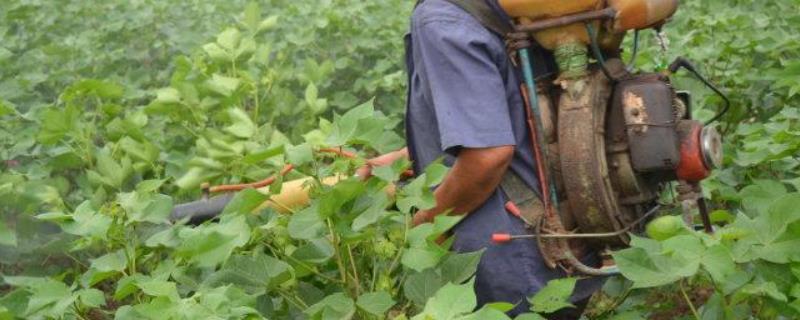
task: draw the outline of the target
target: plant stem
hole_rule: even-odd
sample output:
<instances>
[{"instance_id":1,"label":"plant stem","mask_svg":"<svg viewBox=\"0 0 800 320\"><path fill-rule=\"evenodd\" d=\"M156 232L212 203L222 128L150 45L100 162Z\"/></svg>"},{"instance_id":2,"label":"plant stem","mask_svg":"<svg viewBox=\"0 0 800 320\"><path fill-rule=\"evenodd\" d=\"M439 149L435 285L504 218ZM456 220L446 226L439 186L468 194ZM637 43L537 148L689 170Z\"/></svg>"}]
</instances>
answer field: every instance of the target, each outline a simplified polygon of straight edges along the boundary
<instances>
[{"instance_id":1,"label":"plant stem","mask_svg":"<svg viewBox=\"0 0 800 320\"><path fill-rule=\"evenodd\" d=\"M260 110L259 102L260 98L259 100L258 80L256 80L254 86L254 109L253 120L258 126L259 121L258 116L259 118L259 108Z\"/></svg>"},{"instance_id":2,"label":"plant stem","mask_svg":"<svg viewBox=\"0 0 800 320\"><path fill-rule=\"evenodd\" d=\"M696 320L701 320L701 318L698 312L693 303L686 292L683 285L683 281L682 279L679 283L679 287L681 292L683 296L694 316Z\"/></svg>"},{"instance_id":3,"label":"plant stem","mask_svg":"<svg viewBox=\"0 0 800 320\"><path fill-rule=\"evenodd\" d=\"M332 278L321 273L306 263L300 260L289 255L283 254L281 253L280 255L287 259L291 260L301 266L307 269L312 273L322 278L331 282L337 283L341 283L341 281L337 279ZM264 243L269 249L273 254L274 256L278 257L278 250L269 244L265 242Z\"/></svg>"},{"instance_id":4,"label":"plant stem","mask_svg":"<svg viewBox=\"0 0 800 320\"><path fill-rule=\"evenodd\" d=\"M339 247L338 238L334 232L331 220L329 217L326 221L333 244L334 252L341 279L341 281L344 285L346 289L350 289L348 284L346 272L346 268L343 262ZM351 297L355 297L351 291L350 293Z\"/></svg>"},{"instance_id":5,"label":"plant stem","mask_svg":"<svg viewBox=\"0 0 800 320\"><path fill-rule=\"evenodd\" d=\"M400 259L404 251L408 236L409 226L410 223L408 215L404 214L404 233L402 245L398 247L398 251L389 268L389 275L398 267Z\"/></svg>"},{"instance_id":6,"label":"plant stem","mask_svg":"<svg viewBox=\"0 0 800 320\"><path fill-rule=\"evenodd\" d=\"M614 299L614 301L611 306L610 306L600 314L596 315L596 318L603 319L605 318L615 310L623 303L624 303L633 291L633 284L627 287L623 293L618 297Z\"/></svg>"},{"instance_id":7,"label":"plant stem","mask_svg":"<svg viewBox=\"0 0 800 320\"><path fill-rule=\"evenodd\" d=\"M83 320L87 320L87 318L82 314L84 313L78 305L77 302L73 302L72 306L75 312L75 314L79 319Z\"/></svg>"},{"instance_id":8,"label":"plant stem","mask_svg":"<svg viewBox=\"0 0 800 320\"><path fill-rule=\"evenodd\" d=\"M136 262L136 257L137 239L135 231L135 225L131 225L131 235L128 239L132 239L132 243L129 243L130 255L126 249L126 255L129 254L129 269L130 275L134 275L137 273Z\"/></svg>"},{"instance_id":9,"label":"plant stem","mask_svg":"<svg viewBox=\"0 0 800 320\"><path fill-rule=\"evenodd\" d=\"M297 308L302 311L303 310L307 309L308 307L303 301L298 298L291 295L283 290L277 290L278 294L282 296L285 300Z\"/></svg>"},{"instance_id":10,"label":"plant stem","mask_svg":"<svg viewBox=\"0 0 800 320\"><path fill-rule=\"evenodd\" d=\"M369 287L370 291L375 291L375 288L377 276L377 272L378 264L377 260L373 257L372 261L373 269L372 267L371 281Z\"/></svg>"},{"instance_id":11,"label":"plant stem","mask_svg":"<svg viewBox=\"0 0 800 320\"><path fill-rule=\"evenodd\" d=\"M347 251L350 262L351 268L352 266L353 277L355 282L354 286L355 292L355 296L360 296L360 290L361 284L360 280L358 276L358 271L356 267L352 252L352 248L348 243L347 247Z\"/></svg>"}]
</instances>

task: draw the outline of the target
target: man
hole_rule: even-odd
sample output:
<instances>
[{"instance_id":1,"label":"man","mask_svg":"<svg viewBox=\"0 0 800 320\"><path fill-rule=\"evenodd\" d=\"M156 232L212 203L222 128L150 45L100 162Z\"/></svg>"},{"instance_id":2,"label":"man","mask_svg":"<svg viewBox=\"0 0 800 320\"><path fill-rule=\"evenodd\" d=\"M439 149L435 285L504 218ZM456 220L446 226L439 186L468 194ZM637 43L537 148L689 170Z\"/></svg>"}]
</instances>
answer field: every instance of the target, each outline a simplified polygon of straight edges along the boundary
<instances>
[{"instance_id":1,"label":"man","mask_svg":"<svg viewBox=\"0 0 800 320\"><path fill-rule=\"evenodd\" d=\"M530 310L527 298L545 286L549 280L564 277L565 273L546 267L534 241L522 240L503 245L491 244L491 236L495 233L523 234L527 232L522 220L505 211L506 197L499 187L507 170L511 170L533 190L539 190L517 73L507 54L503 39L487 29L475 18L459 7L445 0L426 0L418 5L411 18L410 34L406 41L406 60L409 76L409 88L406 124L407 148L372 160L375 165L388 164L401 157L411 157L416 172L422 172L427 165L443 156L451 170L435 191L437 206L433 209L417 212L413 219L414 225L432 221L435 216L449 210L454 214L466 214L465 219L455 227L453 249L460 252L469 252L486 249L477 271L475 288L479 304L502 301L516 304L510 315L516 315ZM591 294L602 285L602 280L579 280L573 299L578 308L551 315L551 319L577 319ZM495 13L509 20L495 0L486 0Z\"/></svg>"}]
</instances>

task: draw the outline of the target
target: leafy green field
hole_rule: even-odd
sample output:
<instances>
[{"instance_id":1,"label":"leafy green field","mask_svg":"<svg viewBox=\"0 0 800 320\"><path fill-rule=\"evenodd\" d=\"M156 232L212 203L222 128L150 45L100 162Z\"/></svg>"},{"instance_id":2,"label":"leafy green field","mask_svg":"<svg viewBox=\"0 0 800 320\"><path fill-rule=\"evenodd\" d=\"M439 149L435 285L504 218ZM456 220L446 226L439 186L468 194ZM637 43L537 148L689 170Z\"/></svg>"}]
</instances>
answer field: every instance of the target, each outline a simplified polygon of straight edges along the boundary
<instances>
[{"instance_id":1,"label":"leafy green field","mask_svg":"<svg viewBox=\"0 0 800 320\"><path fill-rule=\"evenodd\" d=\"M0 283L0 319L300 319L504 319L505 304L490 305L476 312L470 280L481 253L453 254L434 240L457 221L446 218L412 229L407 228L411 208L432 206L429 187L439 181L447 169L437 164L397 192L396 207L383 191L409 167L406 162L382 169L366 183L351 178L331 187L321 183L325 178L351 176L367 157L403 146L400 130L405 97L402 43L413 1L397 0L371 2L270 0L251 5L244 1L108 1L100 2L7 0L0 12ZM613 279L591 304L587 316L592 319L790 319L800 317L800 168L800 17L797 1L687 0L666 30L670 44L666 53L660 51L652 31L644 31L638 65L645 70L661 69L677 55L686 56L731 96L733 108L722 124L726 142L725 168L704 184L720 228L713 237L687 230L662 242L640 237L615 257L625 276ZM202 181L214 184L252 182L273 175L288 162L297 166L284 180L310 177L314 188L312 206L286 216L269 209L250 214L267 197L254 191L240 193L218 222L194 226L168 223L167 217L175 204L199 198ZM695 116L708 119L721 102L698 82L680 74L676 86L694 91ZM560 308L575 282L571 279L556 282L534 298L535 312L544 313ZM359 155L354 159L313 152L321 148L343 146ZM521 319L539 319L533 312Z\"/></svg>"}]
</instances>

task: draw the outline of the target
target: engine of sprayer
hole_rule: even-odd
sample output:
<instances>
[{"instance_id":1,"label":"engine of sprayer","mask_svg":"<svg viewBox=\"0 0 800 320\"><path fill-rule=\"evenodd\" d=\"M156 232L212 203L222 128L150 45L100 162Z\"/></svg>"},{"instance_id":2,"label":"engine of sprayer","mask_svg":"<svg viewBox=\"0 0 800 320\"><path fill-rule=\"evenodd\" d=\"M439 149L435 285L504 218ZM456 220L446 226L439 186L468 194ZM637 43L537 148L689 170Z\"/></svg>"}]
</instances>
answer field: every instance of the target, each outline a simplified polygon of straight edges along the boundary
<instances>
[{"instance_id":1,"label":"engine of sprayer","mask_svg":"<svg viewBox=\"0 0 800 320\"><path fill-rule=\"evenodd\" d=\"M561 205L559 214L566 230L577 230L581 233L618 234L612 237L600 237L591 241L596 245L614 247L628 243L626 230L642 222L642 215L653 207L667 183L675 181L694 187L722 163L721 137L715 129L691 118L690 94L673 89L669 76L682 66L698 75L691 64L680 59L667 70L653 73L634 72L619 59L622 41L628 31L659 27L677 11L678 0L500 0L501 7L516 20L515 30L533 37L539 45L552 52L559 67L559 76L543 86L556 87L557 94L539 84L539 100L543 115L542 124L548 150L554 150L549 158ZM595 64L589 64L589 58L596 60Z\"/></svg>"}]
</instances>

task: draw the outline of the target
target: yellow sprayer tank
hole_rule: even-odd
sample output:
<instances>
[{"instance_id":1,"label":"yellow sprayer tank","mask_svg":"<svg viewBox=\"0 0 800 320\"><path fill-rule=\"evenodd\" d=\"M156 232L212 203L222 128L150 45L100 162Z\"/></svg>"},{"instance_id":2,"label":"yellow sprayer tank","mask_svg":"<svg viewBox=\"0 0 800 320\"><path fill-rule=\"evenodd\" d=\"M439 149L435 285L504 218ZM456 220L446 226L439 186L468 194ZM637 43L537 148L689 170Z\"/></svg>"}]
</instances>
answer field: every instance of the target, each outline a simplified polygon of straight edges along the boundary
<instances>
[{"instance_id":1,"label":"yellow sprayer tank","mask_svg":"<svg viewBox=\"0 0 800 320\"><path fill-rule=\"evenodd\" d=\"M678 5L678 0L609 0L609 6L613 7L617 13L614 23L614 29L617 31L623 31L635 29L642 29L651 27L669 18L676 12Z\"/></svg>"},{"instance_id":2,"label":"yellow sprayer tank","mask_svg":"<svg viewBox=\"0 0 800 320\"><path fill-rule=\"evenodd\" d=\"M548 0L500 0L500 4L505 11L511 16L519 19L519 23L526 24L536 21L560 17L573 14L600 9L604 6L602 0L564 0L560 1ZM543 30L535 33L534 36L537 42L545 48L552 50L560 44L575 42L589 43L589 37L582 23L576 23L565 26Z\"/></svg>"},{"instance_id":3,"label":"yellow sprayer tank","mask_svg":"<svg viewBox=\"0 0 800 320\"><path fill-rule=\"evenodd\" d=\"M673 15L677 8L678 0L542 0L499 0L501 7L511 16L517 19L519 23L523 25L542 20L551 19L581 13L599 10L609 7L615 8L616 14L613 23L613 31L620 33L627 30L647 28L659 23ZM533 34L539 44L548 49L553 49L559 45L572 42L581 42L586 44L590 41L583 22L542 30Z\"/></svg>"}]
</instances>

